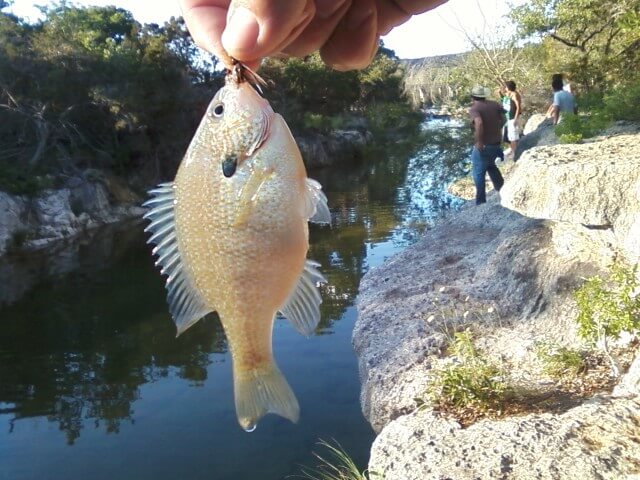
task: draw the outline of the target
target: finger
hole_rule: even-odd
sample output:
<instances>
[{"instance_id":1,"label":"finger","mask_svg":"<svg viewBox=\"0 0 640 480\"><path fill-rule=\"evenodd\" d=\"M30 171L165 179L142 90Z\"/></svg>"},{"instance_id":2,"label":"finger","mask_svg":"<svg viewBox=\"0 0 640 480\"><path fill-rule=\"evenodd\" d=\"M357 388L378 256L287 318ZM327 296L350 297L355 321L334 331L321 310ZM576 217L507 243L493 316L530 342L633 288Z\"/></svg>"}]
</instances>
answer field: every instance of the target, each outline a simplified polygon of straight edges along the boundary
<instances>
[{"instance_id":1,"label":"finger","mask_svg":"<svg viewBox=\"0 0 640 480\"><path fill-rule=\"evenodd\" d=\"M221 41L221 35L226 24L226 17L228 6L231 0L221 0L217 1L207 0L179 0L179 4L186 24L195 43L200 47L216 55L224 63L229 67L231 64L231 60L222 46Z\"/></svg>"},{"instance_id":2,"label":"finger","mask_svg":"<svg viewBox=\"0 0 640 480\"><path fill-rule=\"evenodd\" d=\"M364 68L369 65L378 48L377 23L377 18L374 0L353 0L352 4L346 14L338 24L334 32L321 50L321 56L324 61L335 69L342 71Z\"/></svg>"},{"instance_id":3,"label":"finger","mask_svg":"<svg viewBox=\"0 0 640 480\"><path fill-rule=\"evenodd\" d=\"M395 3L403 10L409 14L412 15L423 13L443 4L449 0L394 0L394 4ZM390 1L388 0L378 0L381 1Z\"/></svg>"},{"instance_id":4,"label":"finger","mask_svg":"<svg viewBox=\"0 0 640 480\"><path fill-rule=\"evenodd\" d=\"M315 5L312 0L296 0L280 1L258 0L233 0L228 13L227 25L222 35L222 43L229 55L241 61L249 61L259 59L275 53L280 46L294 40L297 35L309 24L315 13Z\"/></svg>"},{"instance_id":5,"label":"finger","mask_svg":"<svg viewBox=\"0 0 640 480\"><path fill-rule=\"evenodd\" d=\"M447 0L432 0L428 1L422 0L376 0L378 11L378 33L381 35L386 35L395 27L404 23L414 15L423 13L447 2Z\"/></svg>"},{"instance_id":6,"label":"finger","mask_svg":"<svg viewBox=\"0 0 640 480\"><path fill-rule=\"evenodd\" d=\"M290 43L280 49L285 53L292 56L302 57L320 49L327 41L333 33L336 27L344 15L351 5L351 0L316 0L316 15L307 27Z\"/></svg>"}]
</instances>

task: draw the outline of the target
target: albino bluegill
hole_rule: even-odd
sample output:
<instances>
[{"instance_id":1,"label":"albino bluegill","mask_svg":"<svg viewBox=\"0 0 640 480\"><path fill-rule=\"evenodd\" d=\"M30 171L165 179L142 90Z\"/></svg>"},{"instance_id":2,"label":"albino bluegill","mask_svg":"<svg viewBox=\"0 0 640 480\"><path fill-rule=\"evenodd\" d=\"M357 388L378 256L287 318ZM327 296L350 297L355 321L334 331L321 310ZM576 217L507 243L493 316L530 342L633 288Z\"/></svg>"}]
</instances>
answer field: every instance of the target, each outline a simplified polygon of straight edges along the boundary
<instances>
[{"instance_id":1,"label":"albino bluegill","mask_svg":"<svg viewBox=\"0 0 640 480\"><path fill-rule=\"evenodd\" d=\"M239 423L246 430L252 430L264 414L271 412L296 422L299 416L299 406L295 396L272 357L272 330L276 314L279 310L302 334L310 335L320 319L319 307L321 299L317 284L325 281L314 262L306 260L308 245L308 222L329 223L331 217L319 183L308 178L299 150L285 122L244 78L243 67L238 65L212 100L178 170L174 182L162 184L150 193L154 197L145 204L151 210L144 216L151 222L146 230L153 233L148 242L156 245L153 251L165 276L169 307L179 335L209 312L218 311L232 354L236 412Z\"/></svg>"}]
</instances>

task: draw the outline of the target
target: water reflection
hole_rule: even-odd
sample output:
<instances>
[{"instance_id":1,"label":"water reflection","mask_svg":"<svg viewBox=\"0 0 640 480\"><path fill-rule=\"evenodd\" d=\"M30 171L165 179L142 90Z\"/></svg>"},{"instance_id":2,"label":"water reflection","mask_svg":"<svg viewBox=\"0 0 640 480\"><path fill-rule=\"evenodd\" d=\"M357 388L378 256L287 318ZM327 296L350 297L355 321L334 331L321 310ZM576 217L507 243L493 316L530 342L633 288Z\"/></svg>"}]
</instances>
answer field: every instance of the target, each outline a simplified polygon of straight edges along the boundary
<instances>
[{"instance_id":1,"label":"water reflection","mask_svg":"<svg viewBox=\"0 0 640 480\"><path fill-rule=\"evenodd\" d=\"M349 343L355 314L353 306L363 272L412 242L446 210L460 203L445 192L448 183L463 173L470 140L467 129L426 128L420 140L369 153L365 163L311 173L325 186L333 219L333 228L312 226L310 258L319 261L329 282L323 289L322 319L315 342L303 339L277 321L274 350L279 363L297 393L304 414L296 426L268 417L257 431L248 436L238 428L233 410L230 373L231 364L215 365L229 359L223 332L216 316L212 314L177 339L165 300L163 282L146 247L140 223L59 246L48 254L3 260L0 264L0 420L7 428L0 432L0 465L11 465L7 478L81 478L64 470L56 470L56 437L39 435L34 443L25 425L55 425L75 450L83 443L83 455L107 469L94 472L98 478L113 478L123 472L99 453L106 433L118 435L119 442L112 445L114 457L127 455L127 448L143 448L145 455L129 457L123 469L135 468L137 478L175 478L174 464L162 454L167 442L190 461L179 466L185 478L244 478L279 479L299 471L297 464L314 462L310 453L319 437L338 439L360 464L364 464L373 434L359 412L357 366ZM66 465L82 472L88 460L76 457ZM200 388L203 394L183 393L188 386ZM253 452L252 463L239 460L247 451ZM222 375L217 383L208 378L215 372ZM257 456L267 443L270 453ZM135 423L142 417L147 419L144 427ZM42 465L29 461L37 455ZM164 439L165 428L174 438ZM144 432L139 442L135 432ZM209 472L213 461L217 472ZM202 446L194 445L194 435Z\"/></svg>"},{"instance_id":2,"label":"water reflection","mask_svg":"<svg viewBox=\"0 0 640 480\"><path fill-rule=\"evenodd\" d=\"M432 121L427 124L417 141L400 144L387 149L370 151L366 163L350 169L348 174L335 170L321 170L309 174L321 182L329 198L332 215L332 229L311 227L311 244L309 257L320 262L329 281L323 292L323 316L318 333L326 333L332 322L338 320L347 308L353 304L361 277L371 265L371 249L382 248L391 254L412 243L431 225L448 210L462 205L463 201L447 192L448 185L468 172L468 154L472 133L459 121ZM376 265L384 259L377 258Z\"/></svg>"},{"instance_id":3,"label":"water reflection","mask_svg":"<svg viewBox=\"0 0 640 480\"><path fill-rule=\"evenodd\" d=\"M100 236L95 242L83 245L86 250L77 271L72 274L59 274L43 280L29 295L29 300L23 300L1 311L0 364L0 413L12 413L8 432L13 430L15 421L28 417L45 416L65 431L68 444L74 443L87 420L109 433L118 432L122 422L133 422L131 403L139 399L139 386L173 374L196 385L205 381L211 352L225 352L226 348L220 324L214 315L197 325L197 334L175 338L175 329L168 319L161 280L148 259L148 251L138 225L132 230L102 232L111 235L110 241Z\"/></svg>"}]
</instances>

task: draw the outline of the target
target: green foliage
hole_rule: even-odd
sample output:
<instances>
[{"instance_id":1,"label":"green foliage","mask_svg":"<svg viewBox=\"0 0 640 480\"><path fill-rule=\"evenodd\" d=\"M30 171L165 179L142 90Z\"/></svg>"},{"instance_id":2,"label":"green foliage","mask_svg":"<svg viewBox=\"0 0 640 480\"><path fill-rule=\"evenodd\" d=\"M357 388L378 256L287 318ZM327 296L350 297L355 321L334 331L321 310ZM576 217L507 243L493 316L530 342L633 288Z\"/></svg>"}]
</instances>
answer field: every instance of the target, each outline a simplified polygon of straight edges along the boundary
<instances>
[{"instance_id":1,"label":"green foliage","mask_svg":"<svg viewBox=\"0 0 640 480\"><path fill-rule=\"evenodd\" d=\"M419 121L420 115L413 111L404 97L401 88L403 72L398 61L389 50L382 47L368 68L357 72L338 72L326 66L317 52L303 59L294 58L286 59L267 59L261 69L261 75L271 81L265 94L276 110L284 116L295 133L302 133L308 130L321 131L343 128L348 124L348 113L364 114L370 122L371 128L383 133L395 126L416 125Z\"/></svg>"},{"instance_id":2,"label":"green foliage","mask_svg":"<svg viewBox=\"0 0 640 480\"><path fill-rule=\"evenodd\" d=\"M590 92L580 96L578 100L581 110L588 111L587 115L579 115L565 114L562 121L556 128L556 133L560 139L561 143L576 143L585 138L589 138L605 130L613 120L640 121L640 111L637 107L640 103L640 79L636 81L620 85L604 93L600 92Z\"/></svg>"},{"instance_id":3,"label":"green foliage","mask_svg":"<svg viewBox=\"0 0 640 480\"><path fill-rule=\"evenodd\" d=\"M396 132L414 129L422 119L422 115L416 111L406 103L386 102L384 103L376 103L369 106L365 112L368 123L371 130L376 136L383 136L390 132Z\"/></svg>"},{"instance_id":4,"label":"green foliage","mask_svg":"<svg viewBox=\"0 0 640 480\"><path fill-rule=\"evenodd\" d=\"M597 110L588 115L576 115L569 113L562 114L562 120L555 128L556 134L562 143L576 143L582 139L592 137L603 131L610 123L609 117L601 110Z\"/></svg>"},{"instance_id":5,"label":"green foliage","mask_svg":"<svg viewBox=\"0 0 640 480\"><path fill-rule=\"evenodd\" d=\"M12 194L32 196L43 190L54 186L53 176L39 173L29 173L11 164L7 164L5 161L0 161L0 191L5 191Z\"/></svg>"},{"instance_id":6,"label":"green foliage","mask_svg":"<svg viewBox=\"0 0 640 480\"><path fill-rule=\"evenodd\" d=\"M432 378L427 393L435 407L446 410L457 409L471 409L481 411L499 410L510 390L505 379L505 373L502 368L482 355L475 347L470 331L457 332L451 350L458 358L458 362L444 364L434 369Z\"/></svg>"},{"instance_id":7,"label":"green foliage","mask_svg":"<svg viewBox=\"0 0 640 480\"><path fill-rule=\"evenodd\" d=\"M518 24L521 37L542 36L553 40L546 45L552 48L550 58L549 70L567 72L572 79L580 84L587 90L594 88L598 90L605 90L612 79L620 79L632 77L637 71L639 59L640 31L637 27L640 14L640 0L533 0L512 9L510 16Z\"/></svg>"},{"instance_id":8,"label":"green foliage","mask_svg":"<svg viewBox=\"0 0 640 480\"><path fill-rule=\"evenodd\" d=\"M612 268L610 277L606 280L599 276L595 276L586 280L583 286L578 289L575 294L578 310L579 335L587 341L593 344L611 338L618 338L622 332L640 333L640 283L637 277L637 265L633 268L626 267L620 263L615 263Z\"/></svg>"},{"instance_id":9,"label":"green foliage","mask_svg":"<svg viewBox=\"0 0 640 480\"><path fill-rule=\"evenodd\" d=\"M640 78L636 81L621 85L613 89L604 95L603 101L604 105L604 110L607 115L616 120L623 120L640 122Z\"/></svg>"},{"instance_id":10,"label":"green foliage","mask_svg":"<svg viewBox=\"0 0 640 480\"><path fill-rule=\"evenodd\" d=\"M309 130L323 132L327 132L344 128L348 124L348 120L342 115L327 116L317 113L308 112L304 113L303 126L305 130Z\"/></svg>"},{"instance_id":11,"label":"green foliage","mask_svg":"<svg viewBox=\"0 0 640 480\"><path fill-rule=\"evenodd\" d=\"M123 174L145 170L154 177L174 171L211 95L209 90L217 80L210 73L211 63L200 59L181 19L172 19L163 26L141 25L125 10L114 7L76 7L64 3L43 9L45 17L41 23L31 26L10 15L0 13L0 103L6 115L0 123L0 155L3 160L1 178L2 185L13 192L32 193L40 187L32 181L44 173L57 173L90 167L111 169Z\"/></svg>"},{"instance_id":12,"label":"green foliage","mask_svg":"<svg viewBox=\"0 0 640 480\"><path fill-rule=\"evenodd\" d=\"M316 468L312 468L302 467L303 478L310 480L368 480L368 475L364 472L360 472L357 466L351 458L337 442L333 445L325 441L320 441L320 445L328 450L329 456L325 458L319 454L314 452L315 457L320 461L320 465Z\"/></svg>"},{"instance_id":13,"label":"green foliage","mask_svg":"<svg viewBox=\"0 0 640 480\"><path fill-rule=\"evenodd\" d=\"M567 378L573 378L587 369L585 355L581 351L562 346L548 343L544 343L539 345L537 350L538 356L542 362L544 372L551 377L558 379Z\"/></svg>"}]
</instances>

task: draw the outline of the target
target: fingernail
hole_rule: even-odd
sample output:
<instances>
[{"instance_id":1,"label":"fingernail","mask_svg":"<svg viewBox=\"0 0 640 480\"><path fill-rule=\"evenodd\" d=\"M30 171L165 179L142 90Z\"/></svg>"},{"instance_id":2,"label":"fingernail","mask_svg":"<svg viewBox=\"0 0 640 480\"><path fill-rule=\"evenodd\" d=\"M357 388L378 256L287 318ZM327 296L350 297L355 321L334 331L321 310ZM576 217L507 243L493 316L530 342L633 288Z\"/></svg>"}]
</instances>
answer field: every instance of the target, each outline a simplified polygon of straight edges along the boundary
<instances>
[{"instance_id":1,"label":"fingernail","mask_svg":"<svg viewBox=\"0 0 640 480\"><path fill-rule=\"evenodd\" d=\"M351 30L355 30L362 26L373 14L373 10L369 6L362 8L353 8L349 11L347 15L346 24L347 28Z\"/></svg>"},{"instance_id":2,"label":"fingernail","mask_svg":"<svg viewBox=\"0 0 640 480\"><path fill-rule=\"evenodd\" d=\"M255 16L251 11L243 7L237 7L232 12L222 36L222 43L225 49L231 54L244 53L255 48L259 34L259 25Z\"/></svg>"}]
</instances>

